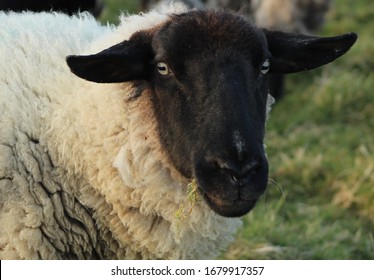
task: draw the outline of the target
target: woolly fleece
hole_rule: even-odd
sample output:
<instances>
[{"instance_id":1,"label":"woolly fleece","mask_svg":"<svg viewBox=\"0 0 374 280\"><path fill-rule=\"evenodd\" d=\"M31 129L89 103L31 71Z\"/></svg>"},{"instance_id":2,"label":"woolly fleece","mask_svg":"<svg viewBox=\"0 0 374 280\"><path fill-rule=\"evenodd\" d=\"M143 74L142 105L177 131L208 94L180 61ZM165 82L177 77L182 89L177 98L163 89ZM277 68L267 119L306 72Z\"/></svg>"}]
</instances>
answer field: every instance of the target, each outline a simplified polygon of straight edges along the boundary
<instances>
[{"instance_id":1,"label":"woolly fleece","mask_svg":"<svg viewBox=\"0 0 374 280\"><path fill-rule=\"evenodd\" d=\"M122 16L120 26L101 26L88 14L71 17L56 13L30 14L0 13L0 240L0 259L214 259L232 240L242 220L221 217L209 209L202 200L197 201L190 214L178 219L174 216L182 204L188 208L186 196L188 182L170 164L158 140L155 121L150 100L150 92L144 91L139 98L130 99L135 89L131 83L113 84L94 84L78 78L69 71L65 61L66 55L95 53L127 39L139 29L147 29L161 23L168 18L168 14L186 12L186 7L175 5L168 10L133 16ZM273 100L268 97L269 108Z\"/></svg>"}]
</instances>

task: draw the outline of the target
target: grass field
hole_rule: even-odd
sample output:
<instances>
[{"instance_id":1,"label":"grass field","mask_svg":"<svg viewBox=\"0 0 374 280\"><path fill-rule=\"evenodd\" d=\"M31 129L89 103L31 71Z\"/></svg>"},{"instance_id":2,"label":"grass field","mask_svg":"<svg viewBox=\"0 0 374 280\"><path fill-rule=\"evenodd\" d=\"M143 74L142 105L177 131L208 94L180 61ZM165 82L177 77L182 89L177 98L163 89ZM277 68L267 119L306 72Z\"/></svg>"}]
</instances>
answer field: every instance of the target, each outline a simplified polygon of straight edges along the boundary
<instances>
[{"instance_id":1,"label":"grass field","mask_svg":"<svg viewBox=\"0 0 374 280\"><path fill-rule=\"evenodd\" d=\"M352 31L359 33L358 42L348 54L334 63L323 68L300 74L289 75L287 82L286 97L275 105L268 124L267 141L271 180L266 193L253 212L244 217L244 227L238 234L237 239L221 257L229 259L374 259L374 62L374 0L335 0L335 4L329 14L327 22L320 35L330 36ZM101 20L116 23L116 15L121 10L138 11L137 0L106 0L107 7Z\"/></svg>"}]
</instances>

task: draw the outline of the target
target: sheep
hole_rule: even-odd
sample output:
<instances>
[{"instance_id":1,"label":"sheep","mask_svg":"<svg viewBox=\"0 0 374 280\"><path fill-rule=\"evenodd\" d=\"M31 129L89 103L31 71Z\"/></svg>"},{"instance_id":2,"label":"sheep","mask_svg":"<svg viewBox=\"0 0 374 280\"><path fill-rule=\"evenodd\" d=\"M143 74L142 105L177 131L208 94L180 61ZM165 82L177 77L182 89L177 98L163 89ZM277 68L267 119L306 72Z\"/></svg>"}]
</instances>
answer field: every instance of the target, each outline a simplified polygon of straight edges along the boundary
<instances>
[{"instance_id":1,"label":"sheep","mask_svg":"<svg viewBox=\"0 0 374 280\"><path fill-rule=\"evenodd\" d=\"M102 26L87 14L70 17L57 13L0 13L0 173L0 259L209 259L217 257L233 240L242 223L240 217L251 211L266 188L268 177L268 162L264 148L265 124L273 99L267 92L267 73L278 72L286 73L313 69L334 60L349 50L356 40L354 33L325 38L259 29L243 17L232 12L205 10L190 10L180 4L142 15L122 16L120 26Z\"/></svg>"},{"instance_id":2,"label":"sheep","mask_svg":"<svg viewBox=\"0 0 374 280\"><path fill-rule=\"evenodd\" d=\"M283 1L275 0L251 0L251 10L255 21L258 26L273 30L280 30L288 32L295 32L309 34L317 31L321 27L324 22L327 11L328 12L331 5L331 0L281 0Z\"/></svg>"},{"instance_id":3,"label":"sheep","mask_svg":"<svg viewBox=\"0 0 374 280\"><path fill-rule=\"evenodd\" d=\"M36 12L47 11L61 11L71 15L80 11L88 11L94 15L95 17L99 17L100 13L101 13L103 8L103 4L101 0L35 0L31 1L25 0L2 0L0 3L0 10L7 11L14 11L19 12L27 10Z\"/></svg>"},{"instance_id":4,"label":"sheep","mask_svg":"<svg viewBox=\"0 0 374 280\"><path fill-rule=\"evenodd\" d=\"M190 7L200 8L204 6L218 8L223 8L241 12L253 20L258 26L273 30L310 34L317 31L324 22L325 16L330 7L331 0L141 0L141 9L146 10L176 1L184 3ZM268 80L270 94L278 101L284 94L284 75L280 74L272 74Z\"/></svg>"}]
</instances>

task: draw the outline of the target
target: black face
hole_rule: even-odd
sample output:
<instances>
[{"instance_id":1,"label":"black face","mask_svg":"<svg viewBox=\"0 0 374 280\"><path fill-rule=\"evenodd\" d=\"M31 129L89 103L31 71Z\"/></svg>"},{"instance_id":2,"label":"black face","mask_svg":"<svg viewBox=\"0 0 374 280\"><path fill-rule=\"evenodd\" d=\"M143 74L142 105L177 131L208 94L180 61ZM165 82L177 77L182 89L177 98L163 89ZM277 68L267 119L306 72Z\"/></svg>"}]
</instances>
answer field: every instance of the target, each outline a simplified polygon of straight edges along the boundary
<instances>
[{"instance_id":1,"label":"black face","mask_svg":"<svg viewBox=\"0 0 374 280\"><path fill-rule=\"evenodd\" d=\"M304 35L260 30L241 17L232 13L208 11L193 11L180 15L172 16L170 20L152 29L135 33L131 38L94 55L82 56L67 56L67 62L72 72L78 76L87 80L100 83L118 83L132 81L143 82L152 88L154 109L158 122L159 137L173 164L187 178L196 179L201 193L210 207L218 214L231 217L244 215L253 208L259 197L266 189L268 174L268 165L263 146L267 95L268 90L266 85L267 73L291 73L315 68L334 60L349 50L356 40L356 34L350 33L341 36L321 38Z\"/></svg>"},{"instance_id":2,"label":"black face","mask_svg":"<svg viewBox=\"0 0 374 280\"><path fill-rule=\"evenodd\" d=\"M240 216L251 210L267 186L268 166L263 147L267 94L266 77L260 70L268 55L264 36L245 21L228 16L219 20L202 14L198 16L179 16L169 25L160 30L153 39L153 48L155 53L154 70L151 77L151 83L155 89L153 101L158 122L161 141L177 169L187 178L196 178L200 190L209 206L217 213L224 216Z\"/></svg>"}]
</instances>

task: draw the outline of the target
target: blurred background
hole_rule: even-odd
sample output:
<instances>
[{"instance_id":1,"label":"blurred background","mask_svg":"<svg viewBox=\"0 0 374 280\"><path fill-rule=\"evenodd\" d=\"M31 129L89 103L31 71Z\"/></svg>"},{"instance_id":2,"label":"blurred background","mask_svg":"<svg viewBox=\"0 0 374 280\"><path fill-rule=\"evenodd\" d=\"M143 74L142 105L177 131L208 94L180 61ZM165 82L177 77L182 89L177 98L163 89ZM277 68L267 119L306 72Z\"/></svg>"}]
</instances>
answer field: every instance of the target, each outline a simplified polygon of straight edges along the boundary
<instances>
[{"instance_id":1,"label":"blurred background","mask_svg":"<svg viewBox=\"0 0 374 280\"><path fill-rule=\"evenodd\" d=\"M321 26L308 26L306 19L318 18L318 10L302 16L301 27L293 31L313 33L323 36L332 36L348 32L356 32L359 36L358 41L347 54L333 63L318 69L303 73L288 75L285 80L284 93L273 108L267 127L266 143L270 167L270 179L266 193L253 211L244 217L244 226L239 232L236 240L220 258L227 259L374 259L374 71L374 0L333 0L323 14L325 21ZM137 13L144 8L144 3L152 4L159 0L102 0L103 4L95 11L101 24L118 24L118 16L122 13ZM273 8L275 12L282 11L286 2L298 1L303 5L311 0L268 0L282 6ZM222 7L230 3L238 3L242 0L196 0L221 3ZM260 9L262 4L261 0L251 0ZM264 26L275 28L270 24L256 18ZM2 0L12 6L15 1ZM279 14L273 14L268 18L275 19ZM313 0L317 3L327 0Z\"/></svg>"}]
</instances>

